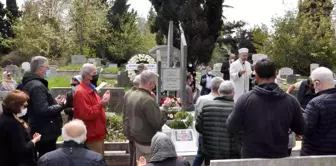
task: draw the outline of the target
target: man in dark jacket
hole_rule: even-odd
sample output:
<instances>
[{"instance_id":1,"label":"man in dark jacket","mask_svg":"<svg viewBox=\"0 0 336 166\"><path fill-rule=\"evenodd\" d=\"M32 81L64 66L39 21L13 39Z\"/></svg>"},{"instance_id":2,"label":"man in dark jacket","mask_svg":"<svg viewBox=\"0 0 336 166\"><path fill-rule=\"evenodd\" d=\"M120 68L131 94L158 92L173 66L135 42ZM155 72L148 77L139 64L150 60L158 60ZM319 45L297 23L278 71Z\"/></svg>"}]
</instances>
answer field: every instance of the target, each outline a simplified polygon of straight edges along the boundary
<instances>
[{"instance_id":1,"label":"man in dark jacket","mask_svg":"<svg viewBox=\"0 0 336 166\"><path fill-rule=\"evenodd\" d=\"M82 79L82 76L81 75L78 75L74 76L71 80L71 91L69 91L66 95L66 100L67 102L64 111L65 114L68 115L68 122L72 120L74 118L73 107L73 97L75 93L76 88L80 83Z\"/></svg>"},{"instance_id":2,"label":"man in dark jacket","mask_svg":"<svg viewBox=\"0 0 336 166\"><path fill-rule=\"evenodd\" d=\"M23 87L23 91L27 92L30 98L28 102L28 121L31 128L31 134L37 133L41 133L41 140L36 146L39 156L41 156L48 152L52 151L56 149L56 143L57 139L61 134L62 120L60 112L64 109L65 99L59 97L55 99L52 97L51 93L48 88L48 81L44 79L50 75L49 66L47 58L40 56L36 56L38 57L33 57L30 65L31 67L31 71L24 74L22 81Z\"/></svg>"},{"instance_id":3,"label":"man in dark jacket","mask_svg":"<svg viewBox=\"0 0 336 166\"><path fill-rule=\"evenodd\" d=\"M244 131L243 138L242 158L280 158L288 156L288 134L289 128L298 135L302 135L306 126L300 105L294 97L285 93L278 85L274 83L276 76L276 68L273 62L267 59L263 59L255 64L257 86L251 91L242 95L237 101L233 111L227 121L228 132L233 134L238 132L242 127Z\"/></svg>"},{"instance_id":4,"label":"man in dark jacket","mask_svg":"<svg viewBox=\"0 0 336 166\"><path fill-rule=\"evenodd\" d=\"M204 95L208 95L211 91L211 82L212 78L214 78L214 76L213 76L211 70L212 72L212 68L209 66L207 66L206 71L206 75L205 73L202 77L201 75L201 79L200 84L202 88L201 93L202 97Z\"/></svg>"},{"instance_id":5,"label":"man in dark jacket","mask_svg":"<svg viewBox=\"0 0 336 166\"><path fill-rule=\"evenodd\" d=\"M229 81L225 81L220 85L219 90L220 97L215 98L214 101L209 102L204 105L201 113L197 118L196 125L196 129L203 137L201 145L202 151L205 156L205 165L209 165L211 159L237 159L241 158L240 152L241 150L241 135L239 134L232 135L227 132L227 128L225 122L233 109L234 103L233 99L234 91L234 85Z\"/></svg>"},{"instance_id":6,"label":"man in dark jacket","mask_svg":"<svg viewBox=\"0 0 336 166\"><path fill-rule=\"evenodd\" d=\"M221 69L221 73L223 73L223 79L226 80L230 80L230 67L231 63L235 61L235 55L233 54L231 54L227 61L223 62Z\"/></svg>"},{"instance_id":7,"label":"man in dark jacket","mask_svg":"<svg viewBox=\"0 0 336 166\"><path fill-rule=\"evenodd\" d=\"M333 78L333 74L331 70L327 68L323 67L319 67L314 70L311 74L311 78L314 86L315 92L317 92L316 97L311 100L308 104L304 112L304 117L307 123L307 128L304 133L301 151L301 155L336 155L336 119L335 115L336 105L336 90Z\"/></svg>"},{"instance_id":8,"label":"man in dark jacket","mask_svg":"<svg viewBox=\"0 0 336 166\"><path fill-rule=\"evenodd\" d=\"M54 151L48 153L42 156L39 160L39 166L107 166L102 155L93 151L85 149L84 144L86 137L87 132L86 127L83 121L79 120L74 120L66 124L65 124L62 130L62 136L64 140L63 147Z\"/></svg>"}]
</instances>

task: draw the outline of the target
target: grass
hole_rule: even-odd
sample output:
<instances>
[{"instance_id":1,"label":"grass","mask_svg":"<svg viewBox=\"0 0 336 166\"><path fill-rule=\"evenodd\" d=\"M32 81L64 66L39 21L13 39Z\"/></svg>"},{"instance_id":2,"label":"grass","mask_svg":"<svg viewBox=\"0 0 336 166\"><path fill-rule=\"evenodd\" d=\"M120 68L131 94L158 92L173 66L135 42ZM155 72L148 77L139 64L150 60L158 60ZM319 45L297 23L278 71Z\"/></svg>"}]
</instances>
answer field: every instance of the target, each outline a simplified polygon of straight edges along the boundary
<instances>
[{"instance_id":1,"label":"grass","mask_svg":"<svg viewBox=\"0 0 336 166\"><path fill-rule=\"evenodd\" d=\"M70 83L71 77L65 76L54 76L56 77L51 77L47 79L49 83L49 87L50 89L54 87L70 87ZM117 80L115 79L99 79L98 81L98 85L103 81L107 82L107 86L110 87L114 87L114 86L117 82Z\"/></svg>"},{"instance_id":2,"label":"grass","mask_svg":"<svg viewBox=\"0 0 336 166\"><path fill-rule=\"evenodd\" d=\"M70 65L58 67L58 70L67 71L68 71L71 70L69 71L74 70L80 70L82 66L82 64L77 64L79 65Z\"/></svg>"},{"instance_id":3,"label":"grass","mask_svg":"<svg viewBox=\"0 0 336 166\"><path fill-rule=\"evenodd\" d=\"M119 68L104 68L102 72L102 74L117 74L119 70Z\"/></svg>"}]
</instances>

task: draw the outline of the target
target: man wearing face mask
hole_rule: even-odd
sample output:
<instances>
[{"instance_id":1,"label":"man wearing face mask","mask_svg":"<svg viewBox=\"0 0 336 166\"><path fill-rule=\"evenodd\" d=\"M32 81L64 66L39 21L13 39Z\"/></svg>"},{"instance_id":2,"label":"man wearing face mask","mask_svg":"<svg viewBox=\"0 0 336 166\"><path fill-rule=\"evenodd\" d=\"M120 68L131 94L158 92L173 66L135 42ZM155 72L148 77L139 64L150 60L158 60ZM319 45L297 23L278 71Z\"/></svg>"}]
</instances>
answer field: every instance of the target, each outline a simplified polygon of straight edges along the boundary
<instances>
[{"instance_id":1,"label":"man wearing face mask","mask_svg":"<svg viewBox=\"0 0 336 166\"><path fill-rule=\"evenodd\" d=\"M140 85L138 89L130 94L125 102L125 108L131 116L129 120L130 131L129 136L135 142L136 150L136 158L138 161L140 157L143 156L149 161L150 148L151 142L152 137L157 133L155 132L161 131L163 125L165 124L166 120L163 113L160 110L160 106L156 102L151 95L151 91L156 87L156 83L159 75L152 71L146 70L140 74ZM166 103L165 102L164 107Z\"/></svg>"},{"instance_id":2,"label":"man wearing face mask","mask_svg":"<svg viewBox=\"0 0 336 166\"><path fill-rule=\"evenodd\" d=\"M200 85L202 86L201 94L202 96L204 95L208 95L211 91L211 82L212 78L214 78L214 76L213 76L211 70L212 72L212 68L209 66L207 66L206 71L207 73L202 76L201 79Z\"/></svg>"},{"instance_id":3,"label":"man wearing face mask","mask_svg":"<svg viewBox=\"0 0 336 166\"><path fill-rule=\"evenodd\" d=\"M250 82L250 78L252 73L252 69L250 64L247 60L249 51L247 48L242 48L238 50L239 54L239 60L237 60L231 64L230 69L230 79L233 83L235 87L235 92L234 101L238 101L236 100L243 94L248 92L249 90Z\"/></svg>"},{"instance_id":4,"label":"man wearing face mask","mask_svg":"<svg viewBox=\"0 0 336 166\"><path fill-rule=\"evenodd\" d=\"M329 69L324 67L319 67L312 71L311 76L312 81L316 93L316 97L309 101L305 109L303 114L304 118L307 123L307 128L304 133L301 151L301 156L316 155L336 155L336 120L335 116L336 104L335 106L336 98L336 90L333 76L333 72Z\"/></svg>"},{"instance_id":5,"label":"man wearing face mask","mask_svg":"<svg viewBox=\"0 0 336 166\"><path fill-rule=\"evenodd\" d=\"M74 76L71 80L71 91L69 91L66 95L66 99L67 103L66 104L66 109L65 107L64 112L67 116L68 114L68 122L72 120L73 120L73 97L75 93L75 91L77 87L80 83L82 81L82 77L81 75L78 75Z\"/></svg>"},{"instance_id":6,"label":"man wearing face mask","mask_svg":"<svg viewBox=\"0 0 336 166\"><path fill-rule=\"evenodd\" d=\"M81 72L82 80L76 89L73 102L74 108L74 118L82 120L85 124L87 128L87 137L86 144L89 149L96 152L102 154L104 157L104 141L106 134L106 117L104 108L108 105L110 98L110 91L106 91L102 98L99 95L96 90L96 88L92 83L96 77L97 73L96 65L88 63L82 66Z\"/></svg>"},{"instance_id":7,"label":"man wearing face mask","mask_svg":"<svg viewBox=\"0 0 336 166\"><path fill-rule=\"evenodd\" d=\"M42 134L41 140L36 146L39 156L41 156L48 152L52 151L56 149L56 143L57 139L61 134L62 120L61 116L61 112L65 107L66 102L64 98L58 97L55 100L52 96L48 88L48 82L46 79L50 73L48 59L42 56L37 56L32 58L30 65L31 71L24 74L22 81L22 90L29 94L30 98L28 102L28 121L31 128L31 134L38 133Z\"/></svg>"}]
</instances>

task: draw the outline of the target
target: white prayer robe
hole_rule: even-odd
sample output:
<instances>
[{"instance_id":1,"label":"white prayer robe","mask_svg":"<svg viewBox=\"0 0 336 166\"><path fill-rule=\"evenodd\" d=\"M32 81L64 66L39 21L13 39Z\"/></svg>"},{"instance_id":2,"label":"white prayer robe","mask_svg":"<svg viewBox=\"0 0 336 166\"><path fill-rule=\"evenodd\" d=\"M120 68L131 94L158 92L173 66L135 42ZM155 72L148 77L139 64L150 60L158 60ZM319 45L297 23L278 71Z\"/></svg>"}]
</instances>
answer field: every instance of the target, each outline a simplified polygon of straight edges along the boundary
<instances>
[{"instance_id":1,"label":"white prayer robe","mask_svg":"<svg viewBox=\"0 0 336 166\"><path fill-rule=\"evenodd\" d=\"M230 81L234 84L235 88L235 90L234 101L236 102L239 97L243 94L249 91L250 78L252 73L252 71L250 63L247 61L246 60L243 66L242 62L238 59L230 65ZM240 70L242 70L246 70L246 73L242 74L240 78L238 74Z\"/></svg>"}]
</instances>

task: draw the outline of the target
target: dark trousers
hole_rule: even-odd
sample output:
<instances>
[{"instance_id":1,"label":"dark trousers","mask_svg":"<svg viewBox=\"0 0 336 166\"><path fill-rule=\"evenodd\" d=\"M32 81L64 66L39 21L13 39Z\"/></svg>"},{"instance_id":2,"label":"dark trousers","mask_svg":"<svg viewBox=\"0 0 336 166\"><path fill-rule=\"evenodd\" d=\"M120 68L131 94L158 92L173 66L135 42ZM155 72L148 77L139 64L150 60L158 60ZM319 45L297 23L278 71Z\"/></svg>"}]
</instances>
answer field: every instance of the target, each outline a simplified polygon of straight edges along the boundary
<instances>
[{"instance_id":1,"label":"dark trousers","mask_svg":"<svg viewBox=\"0 0 336 166\"><path fill-rule=\"evenodd\" d=\"M291 156L292 149L288 149L288 156Z\"/></svg>"},{"instance_id":2,"label":"dark trousers","mask_svg":"<svg viewBox=\"0 0 336 166\"><path fill-rule=\"evenodd\" d=\"M201 150L201 137L199 137L199 144L198 148L197 155L196 155L194 160L192 166L201 166L205 158L205 157Z\"/></svg>"},{"instance_id":3,"label":"dark trousers","mask_svg":"<svg viewBox=\"0 0 336 166\"><path fill-rule=\"evenodd\" d=\"M37 143L36 146L36 147L38 154L39 158L43 156L45 154L52 151L56 150L56 141L58 140L53 140L51 141L45 141L41 142L43 141Z\"/></svg>"},{"instance_id":4,"label":"dark trousers","mask_svg":"<svg viewBox=\"0 0 336 166\"><path fill-rule=\"evenodd\" d=\"M137 166L136 159L137 161L136 156L136 149L135 142L133 141L129 141L129 147L130 161L130 166Z\"/></svg>"},{"instance_id":5,"label":"dark trousers","mask_svg":"<svg viewBox=\"0 0 336 166\"><path fill-rule=\"evenodd\" d=\"M211 93L211 89L210 89L203 87L202 86L201 95L201 96L210 94Z\"/></svg>"}]
</instances>

